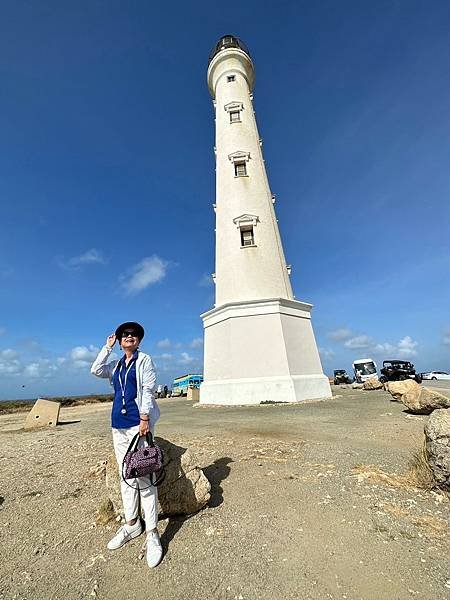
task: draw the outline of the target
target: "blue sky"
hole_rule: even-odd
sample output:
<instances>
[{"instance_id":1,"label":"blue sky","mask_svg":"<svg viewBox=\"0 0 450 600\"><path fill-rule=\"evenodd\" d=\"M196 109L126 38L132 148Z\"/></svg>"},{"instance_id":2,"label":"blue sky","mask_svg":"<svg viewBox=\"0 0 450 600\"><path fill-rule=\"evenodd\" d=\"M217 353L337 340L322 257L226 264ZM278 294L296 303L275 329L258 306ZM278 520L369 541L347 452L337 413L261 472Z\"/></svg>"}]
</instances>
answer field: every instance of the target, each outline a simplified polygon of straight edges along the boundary
<instances>
[{"instance_id":1,"label":"blue sky","mask_svg":"<svg viewBox=\"0 0 450 600\"><path fill-rule=\"evenodd\" d=\"M207 276L214 271L214 128L212 107L206 84L207 57L212 46L223 33L235 33L248 44L256 66L255 107L288 264L293 264L292 281L296 297L314 304L313 323L325 370L350 367L353 358L411 358L419 370L450 369L450 168L450 99L449 3L408 1L374 2L246 2L232 7L222 3L76 2L4 2L0 22L0 200L2 231L0 238L0 395L1 399L107 391L107 385L89 375L89 364L108 334L123 320L139 320L148 331L142 347L156 358L161 383L169 383L174 376L202 368L202 325L199 315L213 306L214 291Z\"/></svg>"}]
</instances>

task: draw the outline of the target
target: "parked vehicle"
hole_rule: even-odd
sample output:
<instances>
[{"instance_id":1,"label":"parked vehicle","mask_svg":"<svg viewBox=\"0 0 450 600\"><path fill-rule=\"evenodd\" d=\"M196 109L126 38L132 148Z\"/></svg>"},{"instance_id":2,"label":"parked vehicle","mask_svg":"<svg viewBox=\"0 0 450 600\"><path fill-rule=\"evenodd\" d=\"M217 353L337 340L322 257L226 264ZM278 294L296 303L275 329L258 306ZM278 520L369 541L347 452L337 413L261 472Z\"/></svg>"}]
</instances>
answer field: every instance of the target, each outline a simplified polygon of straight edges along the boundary
<instances>
[{"instance_id":1,"label":"parked vehicle","mask_svg":"<svg viewBox=\"0 0 450 600\"><path fill-rule=\"evenodd\" d=\"M422 378L426 380L450 380L450 374L446 372L434 371L431 372L421 373Z\"/></svg>"},{"instance_id":2,"label":"parked vehicle","mask_svg":"<svg viewBox=\"0 0 450 600\"><path fill-rule=\"evenodd\" d=\"M416 372L413 364L409 361L397 360L387 360L383 362L383 367L380 371L381 375L379 379L382 383L389 381L399 381L409 379L414 379L417 383L421 383L422 379L422 375Z\"/></svg>"},{"instance_id":3,"label":"parked vehicle","mask_svg":"<svg viewBox=\"0 0 450 600\"><path fill-rule=\"evenodd\" d=\"M177 396L186 395L188 388L199 388L201 383L203 382L203 376L196 374L188 374L175 379L174 379L172 387L172 396Z\"/></svg>"},{"instance_id":4,"label":"parked vehicle","mask_svg":"<svg viewBox=\"0 0 450 600\"><path fill-rule=\"evenodd\" d=\"M362 383L368 380L368 379L377 377L377 366L375 362L370 358L366 358L364 359L359 359L354 361L352 366L354 371L356 382Z\"/></svg>"},{"instance_id":5,"label":"parked vehicle","mask_svg":"<svg viewBox=\"0 0 450 600\"><path fill-rule=\"evenodd\" d=\"M352 379L346 372L346 370L338 369L340 370L334 370L334 385L352 383Z\"/></svg>"}]
</instances>

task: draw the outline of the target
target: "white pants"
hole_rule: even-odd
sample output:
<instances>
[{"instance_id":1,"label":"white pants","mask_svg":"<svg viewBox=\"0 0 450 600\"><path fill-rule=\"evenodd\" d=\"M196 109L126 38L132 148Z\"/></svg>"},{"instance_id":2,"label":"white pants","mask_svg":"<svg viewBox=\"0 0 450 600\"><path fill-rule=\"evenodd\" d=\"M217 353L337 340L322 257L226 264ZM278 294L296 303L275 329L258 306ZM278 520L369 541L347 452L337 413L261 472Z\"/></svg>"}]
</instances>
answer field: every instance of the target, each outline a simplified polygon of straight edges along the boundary
<instances>
[{"instance_id":1,"label":"white pants","mask_svg":"<svg viewBox=\"0 0 450 600\"><path fill-rule=\"evenodd\" d=\"M147 532L157 527L157 507L158 499L156 486L151 485L150 479L146 477L127 479L127 481L133 488L127 485L124 481L122 475L122 463L127 450L132 439L140 429L138 425L134 427L121 429L112 428L113 441L116 458L119 466L119 471L121 491L125 518L127 522L137 518L139 513L139 496L144 516ZM138 487L142 489L135 489L133 489Z\"/></svg>"}]
</instances>

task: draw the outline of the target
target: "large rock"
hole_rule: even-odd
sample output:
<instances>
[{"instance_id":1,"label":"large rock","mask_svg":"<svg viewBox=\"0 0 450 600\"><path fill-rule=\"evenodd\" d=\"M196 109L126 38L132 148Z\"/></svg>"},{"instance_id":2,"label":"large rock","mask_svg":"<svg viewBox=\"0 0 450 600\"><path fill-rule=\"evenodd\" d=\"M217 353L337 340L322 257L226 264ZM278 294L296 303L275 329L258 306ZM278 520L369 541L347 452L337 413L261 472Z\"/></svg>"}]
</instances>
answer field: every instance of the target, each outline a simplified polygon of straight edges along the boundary
<instances>
[{"instance_id":1,"label":"large rock","mask_svg":"<svg viewBox=\"0 0 450 600\"><path fill-rule=\"evenodd\" d=\"M446 490L450 491L450 410L437 409L431 414L426 424L425 429L426 445L429 464L432 470L436 482L438 486Z\"/></svg>"},{"instance_id":2,"label":"large rock","mask_svg":"<svg viewBox=\"0 0 450 600\"><path fill-rule=\"evenodd\" d=\"M390 392L393 401L401 402L402 396L410 391L414 390L418 385L413 379L408 379L403 381L394 381L385 383L385 389Z\"/></svg>"},{"instance_id":3,"label":"large rock","mask_svg":"<svg viewBox=\"0 0 450 600\"><path fill-rule=\"evenodd\" d=\"M158 495L161 512L165 515L182 515L194 513L205 507L210 498L211 484L200 467L196 458L188 449L180 447L162 438L157 438L156 441L163 451L166 474L165 480L158 488ZM117 513L123 515L123 511L121 499L119 471L115 455L111 454L108 458L106 469L106 483L109 497L112 502Z\"/></svg>"},{"instance_id":4,"label":"large rock","mask_svg":"<svg viewBox=\"0 0 450 600\"><path fill-rule=\"evenodd\" d=\"M369 379L364 382L363 387L364 390L376 390L384 388L384 384L378 380L379 379L375 377Z\"/></svg>"},{"instance_id":5,"label":"large rock","mask_svg":"<svg viewBox=\"0 0 450 600\"><path fill-rule=\"evenodd\" d=\"M396 400L400 400L409 411L415 414L431 414L435 409L450 408L450 398L435 390L423 387L412 380L406 380L401 382L391 382L386 385L387 389Z\"/></svg>"},{"instance_id":6,"label":"large rock","mask_svg":"<svg viewBox=\"0 0 450 600\"><path fill-rule=\"evenodd\" d=\"M355 382L351 384L351 388L354 389L362 389L364 388L364 384L356 382Z\"/></svg>"}]
</instances>

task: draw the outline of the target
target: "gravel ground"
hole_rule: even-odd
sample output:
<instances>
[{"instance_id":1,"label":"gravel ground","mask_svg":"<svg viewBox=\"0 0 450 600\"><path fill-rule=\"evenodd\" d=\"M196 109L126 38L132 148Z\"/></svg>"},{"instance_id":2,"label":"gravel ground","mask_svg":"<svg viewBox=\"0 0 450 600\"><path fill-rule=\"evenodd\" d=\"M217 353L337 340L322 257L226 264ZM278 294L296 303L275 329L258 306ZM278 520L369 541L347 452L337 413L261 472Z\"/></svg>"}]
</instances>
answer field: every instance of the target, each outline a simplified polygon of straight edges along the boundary
<instances>
[{"instance_id":1,"label":"gravel ground","mask_svg":"<svg viewBox=\"0 0 450 600\"><path fill-rule=\"evenodd\" d=\"M412 453L422 445L425 417L409 415L383 391L366 392L336 388L333 400L295 405L265 405L250 407L194 407L184 399L160 400L162 414L157 434L194 451L214 487L210 507L186 519L161 519L160 528L165 554L162 564L153 570L137 558L142 538L135 539L119 551L109 552L105 547L118 524L95 525L96 510L106 495L103 480L89 477L89 468L110 454L109 405L91 405L61 409L62 426L32 433L20 430L25 414L0 415L0 599L120 599L156 597L161 600L208 599L235 600L328 599L399 600L417 597L426 600L450 598L449 537L450 505L448 496L407 486L394 475L406 473Z\"/></svg>"}]
</instances>

